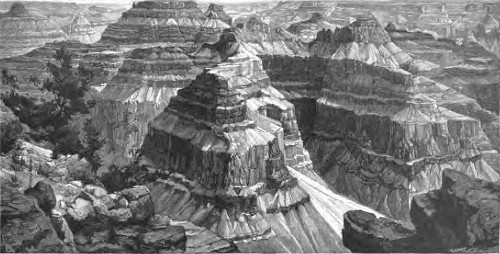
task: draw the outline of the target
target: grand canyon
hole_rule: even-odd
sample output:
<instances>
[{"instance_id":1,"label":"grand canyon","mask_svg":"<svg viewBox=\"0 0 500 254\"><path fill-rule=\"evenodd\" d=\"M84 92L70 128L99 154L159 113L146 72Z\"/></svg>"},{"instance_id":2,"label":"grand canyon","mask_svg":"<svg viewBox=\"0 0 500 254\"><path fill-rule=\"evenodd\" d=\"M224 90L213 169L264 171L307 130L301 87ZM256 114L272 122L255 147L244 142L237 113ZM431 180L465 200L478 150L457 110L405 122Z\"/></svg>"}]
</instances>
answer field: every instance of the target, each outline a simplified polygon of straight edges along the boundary
<instances>
[{"instance_id":1,"label":"grand canyon","mask_svg":"<svg viewBox=\"0 0 500 254\"><path fill-rule=\"evenodd\" d=\"M399 253L474 252L499 253L500 193L500 91L500 3L493 1L303 1L246 0L234 1L192 1L170 0L105 1L62 0L56 1L0 1L0 118L1 252L56 252L135 253L139 252L318 253L377 252Z\"/></svg>"}]
</instances>

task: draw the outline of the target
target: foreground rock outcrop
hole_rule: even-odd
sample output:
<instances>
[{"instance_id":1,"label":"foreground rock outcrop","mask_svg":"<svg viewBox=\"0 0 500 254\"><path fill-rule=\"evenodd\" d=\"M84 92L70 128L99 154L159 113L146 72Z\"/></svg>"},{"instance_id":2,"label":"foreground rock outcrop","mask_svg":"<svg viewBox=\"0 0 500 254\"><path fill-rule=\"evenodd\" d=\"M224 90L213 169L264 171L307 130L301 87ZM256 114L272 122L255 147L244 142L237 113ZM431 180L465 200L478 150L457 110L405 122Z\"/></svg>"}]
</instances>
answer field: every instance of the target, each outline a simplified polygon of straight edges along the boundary
<instances>
[{"instance_id":1,"label":"foreground rock outcrop","mask_svg":"<svg viewBox=\"0 0 500 254\"><path fill-rule=\"evenodd\" d=\"M344 218L343 241L346 247L353 251L360 252L440 252L467 250L486 252L498 252L499 216L498 211L500 207L500 186L496 183L471 178L464 174L453 170L444 170L443 175L443 185L440 189L413 197L411 212L411 220L414 225L404 225L397 221L386 219L378 219L372 214L361 211L351 211L345 214Z\"/></svg>"},{"instance_id":2,"label":"foreground rock outcrop","mask_svg":"<svg viewBox=\"0 0 500 254\"><path fill-rule=\"evenodd\" d=\"M71 246L65 244L62 240L58 238L58 233L54 228L49 217L50 213L47 214L39 207L37 199L26 196L22 193L7 179L2 176L1 191L1 218L2 224L1 228L2 236L1 247L2 252L74 252Z\"/></svg>"},{"instance_id":3,"label":"foreground rock outcrop","mask_svg":"<svg viewBox=\"0 0 500 254\"><path fill-rule=\"evenodd\" d=\"M26 9L22 3L14 3L9 12L0 15L0 58L4 58L24 54L49 42L60 41L66 40L67 36L61 29L58 24L47 17L32 13Z\"/></svg>"}]
</instances>

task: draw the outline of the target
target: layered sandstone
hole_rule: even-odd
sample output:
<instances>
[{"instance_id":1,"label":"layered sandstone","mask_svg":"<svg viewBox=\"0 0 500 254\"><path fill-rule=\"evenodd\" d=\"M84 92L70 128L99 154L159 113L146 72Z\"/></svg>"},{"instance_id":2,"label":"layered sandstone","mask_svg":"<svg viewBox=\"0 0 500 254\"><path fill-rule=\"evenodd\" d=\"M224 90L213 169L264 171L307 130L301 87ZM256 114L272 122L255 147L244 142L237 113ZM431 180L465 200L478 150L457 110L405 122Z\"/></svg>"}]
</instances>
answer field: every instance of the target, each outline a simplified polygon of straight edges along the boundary
<instances>
[{"instance_id":1,"label":"layered sandstone","mask_svg":"<svg viewBox=\"0 0 500 254\"><path fill-rule=\"evenodd\" d=\"M95 30L87 19L83 15L82 13L77 13L74 17L70 24L63 28L68 35L69 39L78 41L85 44L90 44L95 42L100 39L100 33Z\"/></svg>"},{"instance_id":2,"label":"layered sandstone","mask_svg":"<svg viewBox=\"0 0 500 254\"><path fill-rule=\"evenodd\" d=\"M392 42L389 35L380 25L374 17L364 17L356 20L356 21L345 27L333 30L325 28L319 32L316 39L310 43L311 50L314 55L327 58L340 59L351 59L394 69L399 68L408 68L412 63L412 58Z\"/></svg>"},{"instance_id":3,"label":"layered sandstone","mask_svg":"<svg viewBox=\"0 0 500 254\"><path fill-rule=\"evenodd\" d=\"M268 77L262 69L262 61L244 49L244 47L224 46L229 50L238 49L223 62L214 67L207 69L185 88L178 91L178 95L172 98L166 109L152 121L142 148L144 157L142 162L161 170L169 178L150 184L156 211L182 221L187 220L211 230L223 238L234 241L242 252L260 252L264 251L287 252L317 252L346 251L339 243L340 227L335 210L343 211L352 207L361 207L353 202L334 194L321 184L312 179L315 175L312 170L301 165L308 160L308 153L303 148L295 117L293 105L287 102L280 93L270 86ZM217 47L205 50L218 51Z\"/></svg>"},{"instance_id":4,"label":"layered sandstone","mask_svg":"<svg viewBox=\"0 0 500 254\"><path fill-rule=\"evenodd\" d=\"M479 120L465 115L460 111L448 106L445 102L457 104L473 100L455 92L448 87L423 77L416 77L404 70L406 54L390 40L389 35L372 19L365 18L335 32L325 31L318 34L318 40L312 44L312 52L322 57L293 57L281 55L263 56L265 66L274 86L283 92L296 105L299 125L306 140L305 145L311 155L314 167L335 190L396 218L404 219L409 217L409 202L413 194L439 188L441 181L441 172L447 168L453 168L469 175L492 181L499 179L498 168L498 154L483 129Z\"/></svg>"},{"instance_id":5,"label":"layered sandstone","mask_svg":"<svg viewBox=\"0 0 500 254\"><path fill-rule=\"evenodd\" d=\"M0 15L0 58L4 58L24 54L49 42L62 41L67 39L67 35L60 28L57 23L46 17L29 12L22 3L14 3L9 12Z\"/></svg>"},{"instance_id":6,"label":"layered sandstone","mask_svg":"<svg viewBox=\"0 0 500 254\"><path fill-rule=\"evenodd\" d=\"M29 78L34 76L40 79L47 78L49 74L46 68L47 62L55 62L54 55L56 51L62 48L71 53L73 66L78 67L80 63L81 66L93 72L95 80L95 84L107 83L117 72L124 58L123 54L117 46L104 44L84 44L74 41L64 41L60 42L48 43L26 54L4 59L0 59L0 65L8 70L17 76L22 91L31 89L31 93L35 90L29 82Z\"/></svg>"},{"instance_id":7,"label":"layered sandstone","mask_svg":"<svg viewBox=\"0 0 500 254\"><path fill-rule=\"evenodd\" d=\"M397 218L408 218L410 195L439 187L442 169L452 168L468 174L492 181L499 179L498 173L483 159L484 153L493 150L485 135L478 120L451 111L437 105L436 101L425 94L419 92L419 82L408 73L402 70L393 70L348 59L341 60L317 58L281 57L275 56L264 62L274 86L281 90L285 90L288 98L304 112L299 114L299 125L303 126L304 136L310 136L305 143L312 156L314 167L334 189L363 203ZM423 90L428 93L431 89L427 86ZM434 83L435 91L440 86Z\"/></svg>"},{"instance_id":8,"label":"layered sandstone","mask_svg":"<svg viewBox=\"0 0 500 254\"><path fill-rule=\"evenodd\" d=\"M160 42L181 43L194 42L196 34L202 32L203 28L206 23L207 19L203 12L197 7L197 3L193 1L143 1L134 3L133 8L123 13L121 18L115 23L108 26L102 35L102 41L107 42L129 44ZM205 27L208 32L217 32L209 27Z\"/></svg>"},{"instance_id":9,"label":"layered sandstone","mask_svg":"<svg viewBox=\"0 0 500 254\"><path fill-rule=\"evenodd\" d=\"M148 123L168 105L170 98L176 95L178 90L187 86L201 70L194 65L192 60L178 48L164 47L154 47L156 48L139 49L133 50L120 67L117 73L101 92L102 98L97 104L92 114L94 120L106 141L106 146L110 156L106 161L113 162L116 156L120 158L126 156L135 149L139 148L146 133Z\"/></svg>"}]
</instances>

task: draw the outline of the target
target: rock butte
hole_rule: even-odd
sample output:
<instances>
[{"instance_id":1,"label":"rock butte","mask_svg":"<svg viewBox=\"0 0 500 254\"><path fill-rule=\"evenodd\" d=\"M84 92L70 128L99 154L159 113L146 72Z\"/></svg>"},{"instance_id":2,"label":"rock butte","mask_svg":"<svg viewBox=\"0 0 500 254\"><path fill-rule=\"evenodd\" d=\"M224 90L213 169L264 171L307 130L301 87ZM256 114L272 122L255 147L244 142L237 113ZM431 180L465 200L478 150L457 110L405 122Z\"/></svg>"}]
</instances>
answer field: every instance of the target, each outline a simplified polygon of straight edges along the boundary
<instances>
[{"instance_id":1,"label":"rock butte","mask_svg":"<svg viewBox=\"0 0 500 254\"><path fill-rule=\"evenodd\" d=\"M48 42L61 41L66 40L67 36L55 22L46 17L29 12L22 3L14 3L8 13L0 14L0 58L4 58L24 54L43 45Z\"/></svg>"},{"instance_id":2,"label":"rock butte","mask_svg":"<svg viewBox=\"0 0 500 254\"><path fill-rule=\"evenodd\" d=\"M70 24L63 28L66 32L71 40L75 40L86 44L90 44L95 42L100 39L100 33L95 30L91 25L89 21L84 17L82 13L77 13L74 17Z\"/></svg>"},{"instance_id":3,"label":"rock butte","mask_svg":"<svg viewBox=\"0 0 500 254\"><path fill-rule=\"evenodd\" d=\"M222 34L222 30L230 26L223 22L218 15L209 15L208 17L197 7L197 3L193 1L143 1L134 3L133 8L123 13L121 18L115 23L108 26L102 35L102 42L133 44L159 42L177 43L181 44L186 43L194 43L198 37L208 37L217 40L218 35Z\"/></svg>"},{"instance_id":4,"label":"rock butte","mask_svg":"<svg viewBox=\"0 0 500 254\"><path fill-rule=\"evenodd\" d=\"M151 123L142 147L143 155L142 162L152 167L172 170L169 180L158 181L149 185L156 206L155 211L181 221L187 220L216 232L220 237L234 241L240 251L254 251L321 252L346 251L339 242L341 225L339 215L326 213L324 207L333 208L338 201L336 209L342 213L354 207L370 210L347 200L329 191L314 172L307 152L303 147L292 104L286 101L280 93L271 86L267 74L263 71L261 60L238 45L236 41L222 40L229 51L218 52L216 47L209 47L196 52L213 50L213 54L229 54L228 59L206 70L186 87L179 90L177 96L171 98L169 105ZM230 38L236 36L228 33L222 36Z\"/></svg>"}]
</instances>

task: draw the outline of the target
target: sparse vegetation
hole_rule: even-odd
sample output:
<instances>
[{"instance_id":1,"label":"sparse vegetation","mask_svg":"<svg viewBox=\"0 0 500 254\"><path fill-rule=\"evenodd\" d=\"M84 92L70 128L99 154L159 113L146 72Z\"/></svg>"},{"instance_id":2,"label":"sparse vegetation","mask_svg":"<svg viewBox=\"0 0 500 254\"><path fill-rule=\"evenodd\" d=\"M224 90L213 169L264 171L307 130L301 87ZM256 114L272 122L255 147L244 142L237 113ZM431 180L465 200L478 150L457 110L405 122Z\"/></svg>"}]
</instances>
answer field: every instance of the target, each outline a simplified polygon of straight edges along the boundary
<instances>
[{"instance_id":1,"label":"sparse vegetation","mask_svg":"<svg viewBox=\"0 0 500 254\"><path fill-rule=\"evenodd\" d=\"M102 146L97 138L97 132L85 126L84 131L91 133L85 135L87 144L83 144L79 137L79 130L69 124L73 116L89 114L89 109L93 103L85 100L86 94L89 90L92 77L91 73L81 68L73 68L71 54L63 45L54 55L57 64L48 62L46 67L51 77L41 81L35 77L30 78L29 82L38 87L48 95L49 99L45 100L40 100L18 93L19 87L17 77L6 70L2 70L2 85L9 88L9 92L2 95L2 100L7 107L11 108L21 123L28 125L31 129L30 138L39 141L46 141L51 142L54 158L61 154L78 154L87 159L92 165L93 169L98 168L99 160L95 151ZM11 147L12 140L18 138L19 128L15 122L10 128L9 137L2 146L2 152L8 151Z\"/></svg>"}]
</instances>

